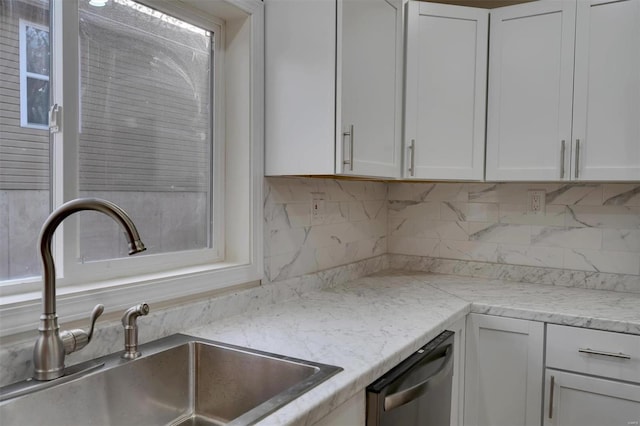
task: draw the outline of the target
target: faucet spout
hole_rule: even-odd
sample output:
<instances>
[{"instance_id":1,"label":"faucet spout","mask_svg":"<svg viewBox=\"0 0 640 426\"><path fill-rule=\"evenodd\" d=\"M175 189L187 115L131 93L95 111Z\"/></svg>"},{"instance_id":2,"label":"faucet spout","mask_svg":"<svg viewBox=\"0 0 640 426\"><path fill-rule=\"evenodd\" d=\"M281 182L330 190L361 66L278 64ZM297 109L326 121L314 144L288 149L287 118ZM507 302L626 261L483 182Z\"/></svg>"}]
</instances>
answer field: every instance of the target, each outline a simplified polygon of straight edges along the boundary
<instances>
[{"instance_id":1,"label":"faucet spout","mask_svg":"<svg viewBox=\"0 0 640 426\"><path fill-rule=\"evenodd\" d=\"M51 245L54 232L64 219L74 213L85 210L99 211L107 215L120 224L128 240L129 255L141 252L146 250L135 226L130 218L123 209L111 202L95 198L86 198L69 201L54 211L46 220L41 230L38 244L43 266L43 313L40 318L39 336L34 349L34 379L39 380L51 380L64 375L64 358L66 354L80 349L90 341L90 334L80 330L60 333L57 320L56 305L55 265L51 251ZM102 312L101 308L92 315L91 335L93 331L93 323Z\"/></svg>"},{"instance_id":2,"label":"faucet spout","mask_svg":"<svg viewBox=\"0 0 640 426\"><path fill-rule=\"evenodd\" d=\"M94 198L85 198L70 201L62 205L49 216L42 227L38 244L42 260L43 268L44 291L43 298L43 314L54 314L56 310L55 277L55 267L51 251L51 245L54 232L63 220L74 213L85 210L99 211L107 215L120 224L128 240L129 255L135 254L145 250L144 245L141 241L137 229L125 211L114 203L105 200Z\"/></svg>"}]
</instances>

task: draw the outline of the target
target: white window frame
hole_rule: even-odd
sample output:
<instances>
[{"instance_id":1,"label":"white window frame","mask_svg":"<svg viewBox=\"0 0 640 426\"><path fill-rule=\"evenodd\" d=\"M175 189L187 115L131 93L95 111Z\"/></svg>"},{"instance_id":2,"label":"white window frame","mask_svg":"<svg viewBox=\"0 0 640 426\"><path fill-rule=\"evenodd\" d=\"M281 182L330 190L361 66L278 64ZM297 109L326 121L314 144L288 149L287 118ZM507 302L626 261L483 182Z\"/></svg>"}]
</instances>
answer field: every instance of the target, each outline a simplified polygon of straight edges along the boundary
<instances>
[{"instance_id":1,"label":"white window frame","mask_svg":"<svg viewBox=\"0 0 640 426\"><path fill-rule=\"evenodd\" d=\"M44 31L50 34L49 28L45 26L23 19L19 19L19 52L20 82L20 115L21 127L37 129L49 129L49 124L44 125L28 122L28 113L27 78L50 82L50 76L27 71L27 54L26 31L27 26L35 28Z\"/></svg>"},{"instance_id":2,"label":"white window frame","mask_svg":"<svg viewBox=\"0 0 640 426\"><path fill-rule=\"evenodd\" d=\"M78 215L69 216L57 230L53 248L57 275L57 311L62 323L85 318L96 303L103 303L107 312L123 310L136 303L165 302L242 284L258 283L263 273L262 231L263 125L264 60L263 55L263 3L259 0L228 0L193 4L219 5L221 11L229 16L217 19L198 9L191 9L188 1L177 3L170 0L137 0L154 8L198 26L215 30L218 49L214 63L225 67L214 74L223 77L215 82L219 102L215 103L216 137L222 141L233 140L233 143L214 143L214 158L225 158L225 163L214 167L214 193L224 194L224 199L214 203L213 215L224 217L224 221L217 221L216 238L224 240L224 250L198 250L78 264L78 244L64 244L63 241L78 241ZM53 102L62 106L61 132L52 134L52 181L54 207L78 197L77 160L74 149L78 145L79 75L78 0L54 0L51 12L53 25L50 42L54 49L64 46L64 50L53 55L51 76L62 75L64 80L51 86ZM42 279L29 279L0 282L0 336L36 329L41 309ZM227 26L233 27L234 43L225 44L224 35Z\"/></svg>"}]
</instances>

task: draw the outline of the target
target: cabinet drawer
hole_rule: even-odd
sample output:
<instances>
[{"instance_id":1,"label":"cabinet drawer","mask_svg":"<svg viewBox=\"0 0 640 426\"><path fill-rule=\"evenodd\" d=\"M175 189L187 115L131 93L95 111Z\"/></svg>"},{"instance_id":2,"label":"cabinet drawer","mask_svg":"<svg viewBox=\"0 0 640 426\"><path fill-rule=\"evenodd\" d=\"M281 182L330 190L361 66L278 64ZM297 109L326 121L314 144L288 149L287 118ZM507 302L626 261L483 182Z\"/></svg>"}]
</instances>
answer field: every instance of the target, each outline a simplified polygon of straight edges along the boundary
<instances>
[{"instance_id":1,"label":"cabinet drawer","mask_svg":"<svg viewBox=\"0 0 640 426\"><path fill-rule=\"evenodd\" d=\"M548 325L547 332L546 367L561 369L640 383L640 336L586 329L566 326Z\"/></svg>"}]
</instances>

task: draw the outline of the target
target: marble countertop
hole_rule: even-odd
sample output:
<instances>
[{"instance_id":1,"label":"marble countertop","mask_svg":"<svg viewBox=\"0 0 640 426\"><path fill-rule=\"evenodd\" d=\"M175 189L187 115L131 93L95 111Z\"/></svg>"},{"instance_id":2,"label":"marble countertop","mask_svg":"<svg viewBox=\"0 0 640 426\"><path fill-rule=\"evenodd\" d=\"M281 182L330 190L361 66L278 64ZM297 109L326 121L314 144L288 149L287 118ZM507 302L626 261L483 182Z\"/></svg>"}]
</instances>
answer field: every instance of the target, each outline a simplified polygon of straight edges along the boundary
<instances>
[{"instance_id":1,"label":"marble countertop","mask_svg":"<svg viewBox=\"0 0 640 426\"><path fill-rule=\"evenodd\" d=\"M623 293L510 282L425 273L386 271L333 288L305 293L302 297L232 317L198 328L187 330L187 334L342 367L343 371L261 421L259 425L313 424L455 322L470 312L482 313L635 334L640 335L640 294Z\"/></svg>"}]
</instances>

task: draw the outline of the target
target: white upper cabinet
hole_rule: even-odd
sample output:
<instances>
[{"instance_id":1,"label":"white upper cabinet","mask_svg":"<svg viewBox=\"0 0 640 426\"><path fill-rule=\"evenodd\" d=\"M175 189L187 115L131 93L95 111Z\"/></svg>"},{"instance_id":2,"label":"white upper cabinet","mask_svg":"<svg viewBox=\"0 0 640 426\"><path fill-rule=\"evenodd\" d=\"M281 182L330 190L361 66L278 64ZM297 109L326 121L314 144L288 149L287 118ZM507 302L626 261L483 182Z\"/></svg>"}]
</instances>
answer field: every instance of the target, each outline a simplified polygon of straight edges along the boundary
<instances>
[{"instance_id":1,"label":"white upper cabinet","mask_svg":"<svg viewBox=\"0 0 640 426\"><path fill-rule=\"evenodd\" d=\"M403 49L402 0L312 0L308 1L266 0L265 5L266 34L265 67L266 110L265 115L265 175L316 175L341 174L392 178L401 176L401 110Z\"/></svg>"},{"instance_id":2,"label":"white upper cabinet","mask_svg":"<svg viewBox=\"0 0 640 426\"><path fill-rule=\"evenodd\" d=\"M491 10L486 176L490 180L640 180L640 42L640 0L602 1L552 1L543 0L530 3Z\"/></svg>"},{"instance_id":3,"label":"white upper cabinet","mask_svg":"<svg viewBox=\"0 0 640 426\"><path fill-rule=\"evenodd\" d=\"M486 78L488 38L488 10L458 6L410 1L407 9L405 120L405 148L404 177L426 179L449 179L482 180L484 173Z\"/></svg>"},{"instance_id":4,"label":"white upper cabinet","mask_svg":"<svg viewBox=\"0 0 640 426\"><path fill-rule=\"evenodd\" d=\"M339 75L337 92L340 93L337 115L339 133L335 136L342 141L342 170L337 168L338 173L399 178L401 163L402 75L403 53L402 0L343 0L338 2L338 50L338 63Z\"/></svg>"},{"instance_id":5,"label":"white upper cabinet","mask_svg":"<svg viewBox=\"0 0 640 426\"><path fill-rule=\"evenodd\" d=\"M640 180L640 0L610 1L587 1L579 0L577 6L574 93L573 130L574 155L572 165L572 177L582 180ZM576 150L578 141L580 150Z\"/></svg>"},{"instance_id":6,"label":"white upper cabinet","mask_svg":"<svg viewBox=\"0 0 640 426\"><path fill-rule=\"evenodd\" d=\"M336 34L335 26L336 12L335 1L310 1L266 0L265 5L265 175L333 174L335 170L335 96Z\"/></svg>"},{"instance_id":7,"label":"white upper cabinet","mask_svg":"<svg viewBox=\"0 0 640 426\"><path fill-rule=\"evenodd\" d=\"M571 141L571 128L574 36L575 30L575 1L542 0L492 10L490 37L486 175L488 180L559 180L568 176L568 156L562 153L563 141L566 148Z\"/></svg>"}]
</instances>

